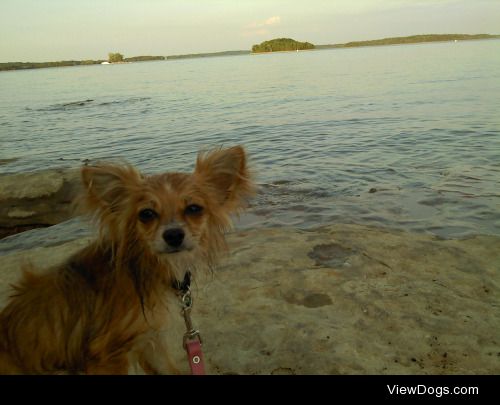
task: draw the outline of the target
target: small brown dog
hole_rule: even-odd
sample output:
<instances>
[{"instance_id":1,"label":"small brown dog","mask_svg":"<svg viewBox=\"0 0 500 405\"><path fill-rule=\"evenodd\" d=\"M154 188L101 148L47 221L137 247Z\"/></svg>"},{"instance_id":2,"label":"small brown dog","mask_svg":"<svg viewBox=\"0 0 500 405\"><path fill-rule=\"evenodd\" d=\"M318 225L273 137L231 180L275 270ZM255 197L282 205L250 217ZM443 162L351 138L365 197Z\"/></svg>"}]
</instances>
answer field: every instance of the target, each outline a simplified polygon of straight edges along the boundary
<instances>
[{"instance_id":1,"label":"small brown dog","mask_svg":"<svg viewBox=\"0 0 500 405\"><path fill-rule=\"evenodd\" d=\"M173 345L181 346L183 341L166 342L165 337L180 319L178 298L173 283L184 278L185 273L213 266L219 254L225 250L224 231L231 227L230 215L244 208L246 200L253 194L254 186L250 178L244 148L238 147L216 150L198 155L194 174L169 173L144 177L131 166L107 165L84 167L81 172L85 190L82 196L83 207L97 219L100 232L97 240L74 255L63 264L40 275L26 270L9 303L0 314L0 374L77 373L102 374L124 374L137 362L147 373L174 373L178 371L169 353Z\"/></svg>"}]
</instances>

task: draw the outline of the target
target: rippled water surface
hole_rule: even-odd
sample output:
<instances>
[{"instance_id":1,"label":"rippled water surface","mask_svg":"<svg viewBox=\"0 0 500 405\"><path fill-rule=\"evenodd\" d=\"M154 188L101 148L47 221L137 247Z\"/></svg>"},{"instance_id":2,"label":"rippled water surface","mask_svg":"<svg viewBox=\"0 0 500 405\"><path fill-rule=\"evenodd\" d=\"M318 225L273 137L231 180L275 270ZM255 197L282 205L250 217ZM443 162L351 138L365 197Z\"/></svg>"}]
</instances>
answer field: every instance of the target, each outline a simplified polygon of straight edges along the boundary
<instances>
[{"instance_id":1,"label":"rippled water surface","mask_svg":"<svg viewBox=\"0 0 500 405\"><path fill-rule=\"evenodd\" d=\"M345 49L252 56L240 56L99 66L43 69L0 73L0 173L29 171L58 166L79 166L84 159L125 158L147 172L191 170L198 150L219 145L245 144L250 155L260 190L249 215L243 218L239 226L274 226L291 225L305 228L333 222L372 224L433 233L445 237L460 237L479 233L500 234L500 40Z\"/></svg>"}]
</instances>

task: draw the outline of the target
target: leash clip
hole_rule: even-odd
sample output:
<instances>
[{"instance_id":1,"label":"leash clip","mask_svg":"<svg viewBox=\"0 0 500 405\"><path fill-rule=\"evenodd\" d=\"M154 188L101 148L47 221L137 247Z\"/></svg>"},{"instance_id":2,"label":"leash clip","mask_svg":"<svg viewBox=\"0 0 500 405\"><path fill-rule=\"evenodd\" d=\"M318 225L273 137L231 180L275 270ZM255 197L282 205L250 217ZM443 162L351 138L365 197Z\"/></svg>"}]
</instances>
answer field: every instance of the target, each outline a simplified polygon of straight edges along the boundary
<instances>
[{"instance_id":1,"label":"leash clip","mask_svg":"<svg viewBox=\"0 0 500 405\"><path fill-rule=\"evenodd\" d=\"M190 311L192 307L193 303L193 301L190 288L188 286L187 288L183 293L181 296L181 300L182 306L183 311Z\"/></svg>"},{"instance_id":2,"label":"leash clip","mask_svg":"<svg viewBox=\"0 0 500 405\"><path fill-rule=\"evenodd\" d=\"M201 346L202 342L201 336L199 330L195 329L192 322L191 316L191 312L193 301L190 289L188 288L181 298L182 306L182 312L184 319L186 327L187 332L183 335L183 347L186 348L188 341L198 338Z\"/></svg>"}]
</instances>

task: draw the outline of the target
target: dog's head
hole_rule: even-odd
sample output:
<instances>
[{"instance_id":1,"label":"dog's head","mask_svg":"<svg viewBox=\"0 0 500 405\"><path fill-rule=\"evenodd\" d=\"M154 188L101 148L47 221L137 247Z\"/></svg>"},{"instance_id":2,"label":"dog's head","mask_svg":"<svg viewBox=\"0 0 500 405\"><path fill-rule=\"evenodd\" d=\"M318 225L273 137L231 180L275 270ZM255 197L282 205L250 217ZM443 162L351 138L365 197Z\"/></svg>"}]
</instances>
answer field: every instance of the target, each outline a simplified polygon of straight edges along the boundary
<instances>
[{"instance_id":1,"label":"dog's head","mask_svg":"<svg viewBox=\"0 0 500 405\"><path fill-rule=\"evenodd\" d=\"M150 176L143 176L131 166L123 165L105 165L87 166L82 169L82 177L85 190L83 197L83 204L89 212L93 213L99 222L102 239L110 242L119 260L136 259L138 255L168 263L175 268L196 265L198 261L205 260L210 266L225 247L223 234L231 225L230 215L239 211L245 207L247 199L253 194L254 186L250 178L245 152L242 147L238 146L227 149L219 149L199 154L194 172L190 174L182 173L168 173Z\"/></svg>"}]
</instances>

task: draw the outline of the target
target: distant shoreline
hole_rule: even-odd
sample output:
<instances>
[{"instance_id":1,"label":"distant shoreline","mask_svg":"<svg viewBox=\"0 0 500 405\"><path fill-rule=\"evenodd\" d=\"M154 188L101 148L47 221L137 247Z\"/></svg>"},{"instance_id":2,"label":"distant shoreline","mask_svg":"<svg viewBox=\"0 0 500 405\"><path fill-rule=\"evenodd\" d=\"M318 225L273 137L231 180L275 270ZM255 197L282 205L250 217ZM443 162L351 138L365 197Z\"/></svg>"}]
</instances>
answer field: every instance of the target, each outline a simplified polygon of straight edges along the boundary
<instances>
[{"instance_id":1,"label":"distant shoreline","mask_svg":"<svg viewBox=\"0 0 500 405\"><path fill-rule=\"evenodd\" d=\"M137 57L124 58L123 61L111 62L104 60L83 60L81 61L71 60L52 62L14 62L0 63L0 71L24 70L33 69L56 67L86 66L93 65L102 65L129 64L135 62L143 62L150 61L165 60L165 56L135 56Z\"/></svg>"},{"instance_id":2,"label":"distant shoreline","mask_svg":"<svg viewBox=\"0 0 500 405\"><path fill-rule=\"evenodd\" d=\"M399 45L408 45L435 42L450 42L480 40L500 39L500 35L482 34L431 34L429 35L418 35L403 37L394 37L374 40L360 41L356 41L340 44L315 45L315 49L305 49L308 50L343 49L350 48L376 46ZM255 55L290 52L297 52L296 50L267 52L255 52L243 50L227 51L208 53L187 54L164 56L144 56L127 58L123 61L130 63L135 62L157 61L161 60L166 61L186 59L227 56L248 55L255 54ZM0 63L0 71L7 71L57 67L82 66L97 65L102 64L105 60L84 60L82 61L37 62L14 62Z\"/></svg>"},{"instance_id":3,"label":"distant shoreline","mask_svg":"<svg viewBox=\"0 0 500 405\"><path fill-rule=\"evenodd\" d=\"M402 37L393 37L374 40L358 41L354 41L342 44L321 45L317 45L315 49L334 49L345 48L392 45L404 45L424 43L435 42L452 42L476 40L495 39L499 39L500 35L480 34L431 34L429 35L417 35Z\"/></svg>"}]
</instances>

